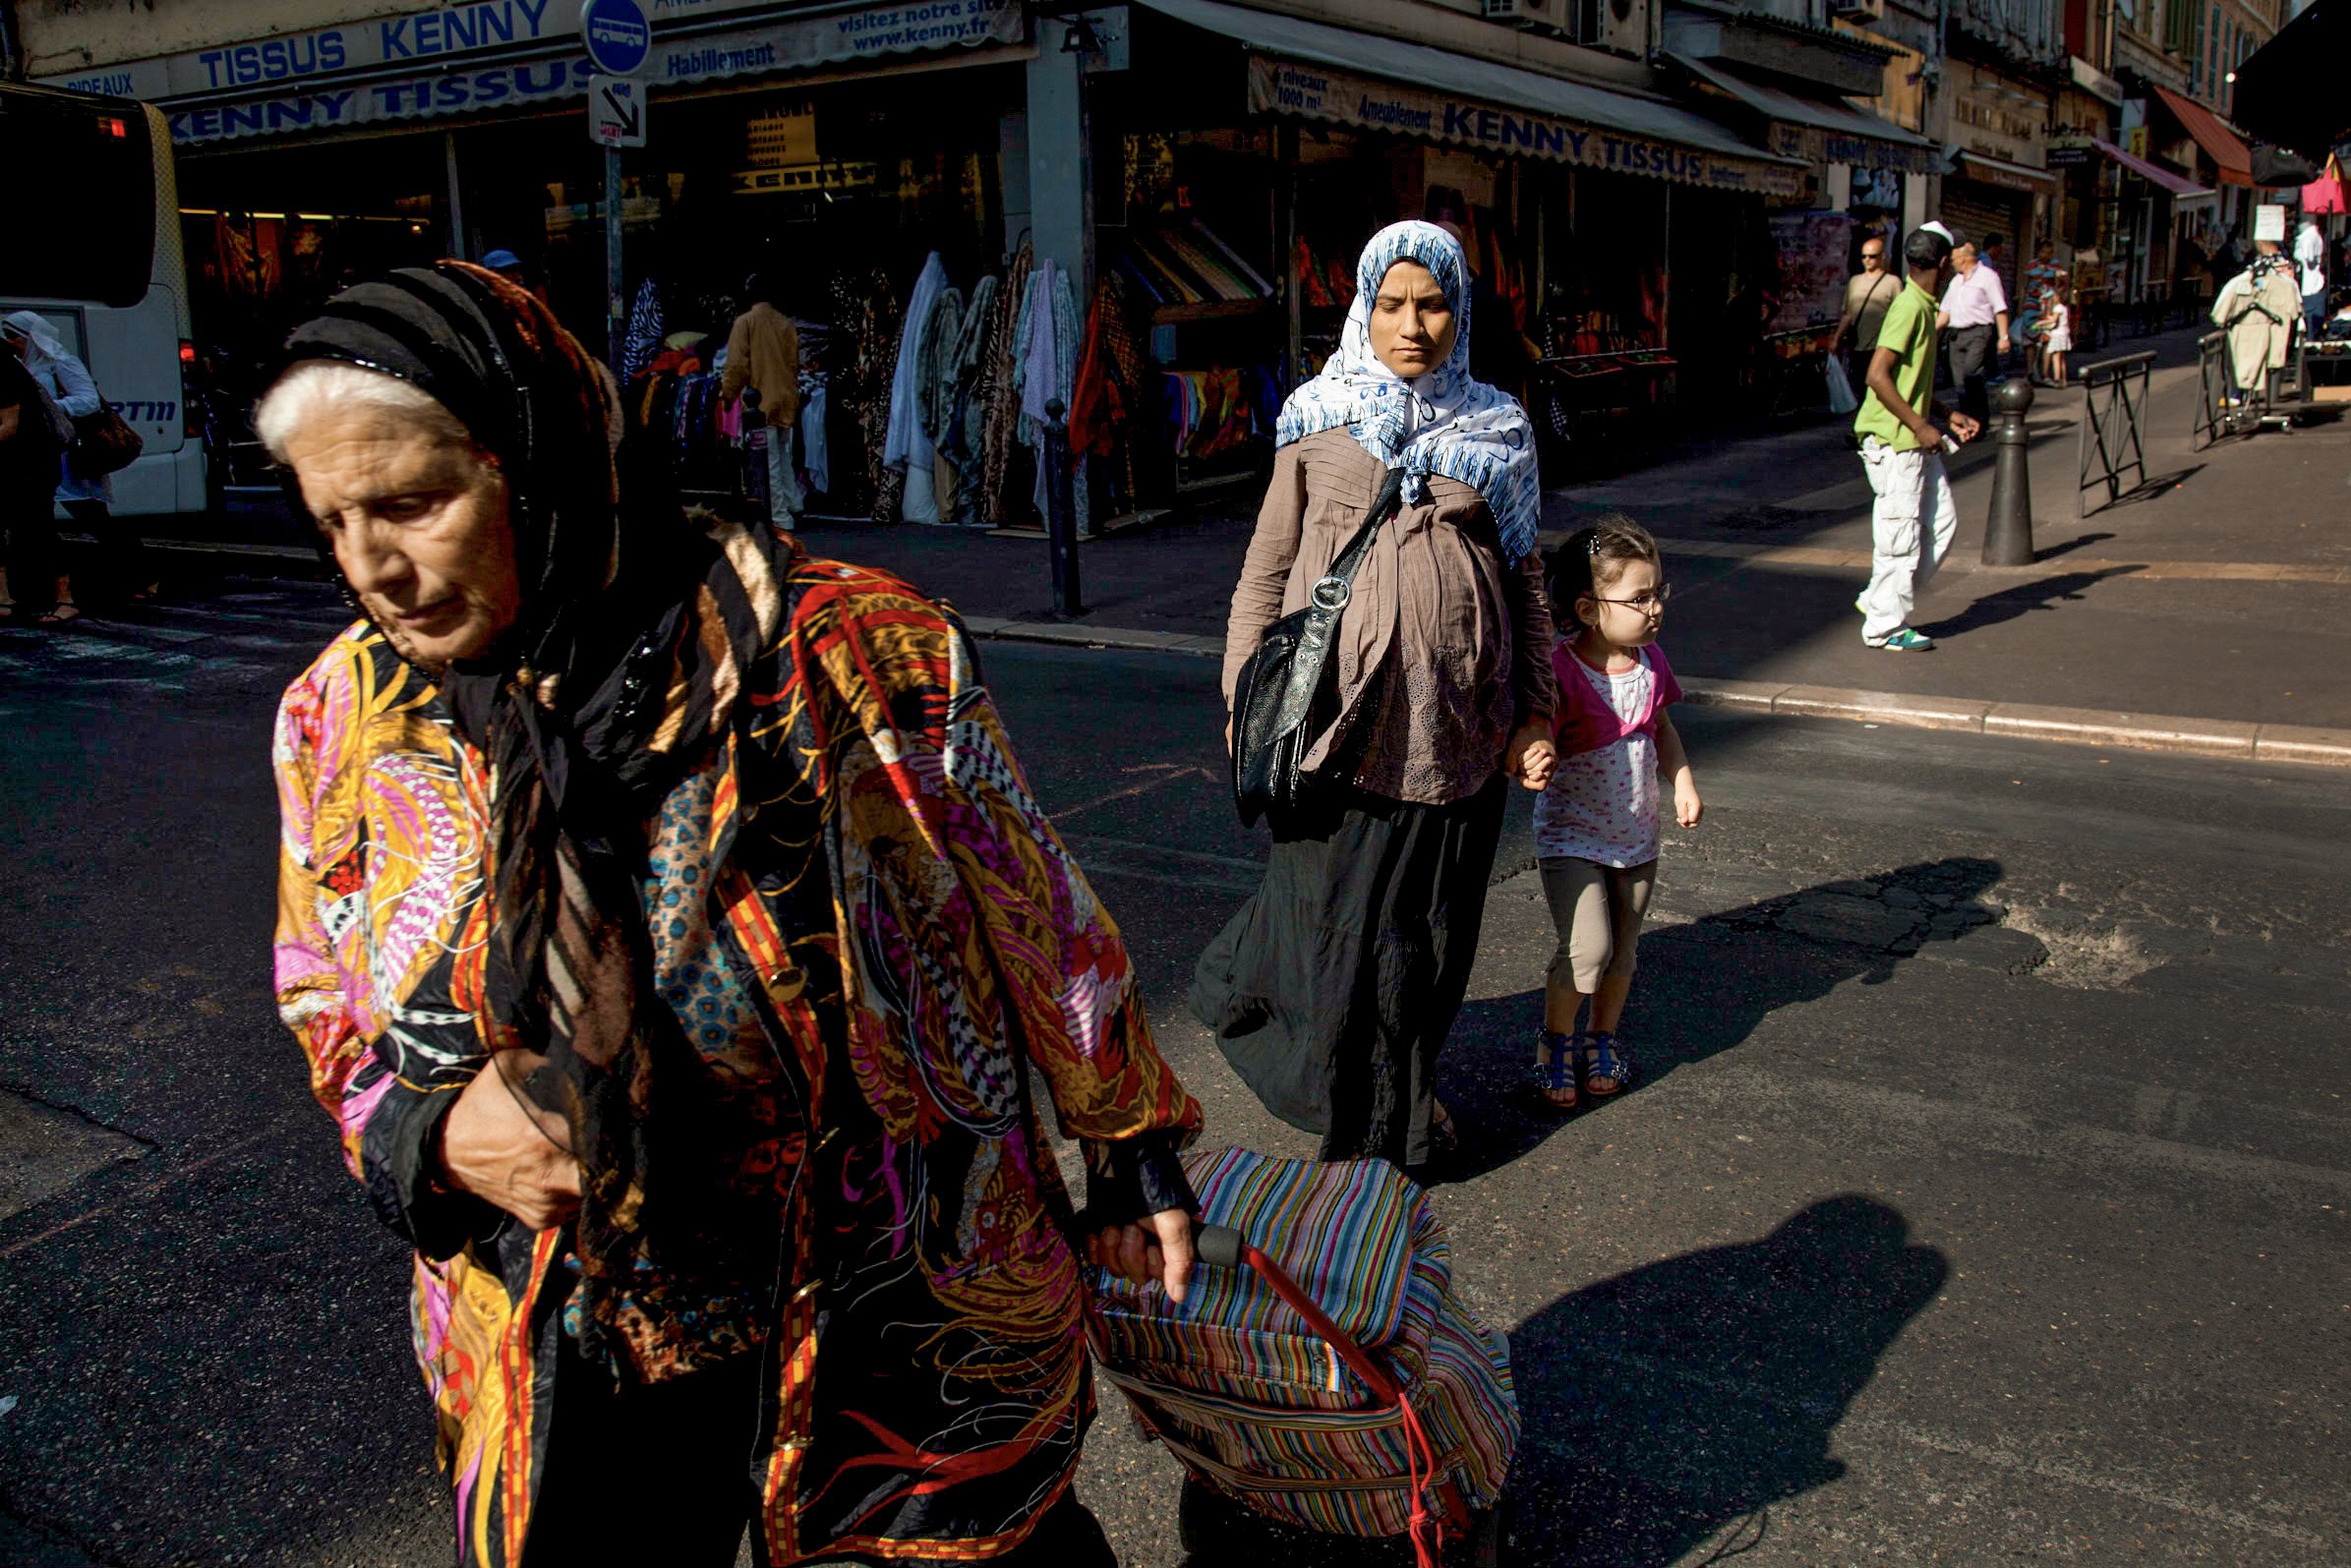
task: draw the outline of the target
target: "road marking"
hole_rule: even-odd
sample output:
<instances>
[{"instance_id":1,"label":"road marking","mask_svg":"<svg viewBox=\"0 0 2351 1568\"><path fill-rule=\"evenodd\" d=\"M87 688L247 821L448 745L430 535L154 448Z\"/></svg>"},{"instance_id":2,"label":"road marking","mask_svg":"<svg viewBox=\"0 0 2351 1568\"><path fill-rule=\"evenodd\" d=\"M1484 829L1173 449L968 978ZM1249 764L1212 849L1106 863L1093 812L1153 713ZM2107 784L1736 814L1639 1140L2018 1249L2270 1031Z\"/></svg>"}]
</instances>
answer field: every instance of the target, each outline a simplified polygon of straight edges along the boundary
<instances>
[{"instance_id":1,"label":"road marking","mask_svg":"<svg viewBox=\"0 0 2351 1568\"><path fill-rule=\"evenodd\" d=\"M252 1134L187 1165L174 1169L156 1180L126 1191L103 1202L28 1237L0 1246L0 1259L5 1259L92 1220L111 1213L134 1200L151 1195L222 1160L246 1151L271 1138L281 1135L281 1129Z\"/></svg>"},{"instance_id":2,"label":"road marking","mask_svg":"<svg viewBox=\"0 0 2351 1568\"><path fill-rule=\"evenodd\" d=\"M1175 780L1195 776L1215 783L1217 777L1206 768L1195 765L1153 763L1125 769L1127 775L1146 773L1157 776L1088 801L1052 813L1053 819L1059 821L1114 802L1139 796Z\"/></svg>"}]
</instances>

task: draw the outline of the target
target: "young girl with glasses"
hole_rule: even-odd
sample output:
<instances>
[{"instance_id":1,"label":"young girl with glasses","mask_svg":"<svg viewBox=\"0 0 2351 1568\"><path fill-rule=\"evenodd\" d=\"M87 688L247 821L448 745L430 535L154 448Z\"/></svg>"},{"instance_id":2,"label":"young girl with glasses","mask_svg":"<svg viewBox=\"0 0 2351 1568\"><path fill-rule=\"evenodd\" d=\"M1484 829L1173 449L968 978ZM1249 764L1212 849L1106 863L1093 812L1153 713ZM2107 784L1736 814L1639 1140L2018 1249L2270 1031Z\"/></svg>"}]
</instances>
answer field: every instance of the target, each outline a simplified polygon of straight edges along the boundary
<instances>
[{"instance_id":1,"label":"young girl with glasses","mask_svg":"<svg viewBox=\"0 0 2351 1568\"><path fill-rule=\"evenodd\" d=\"M1643 527L1617 513L1572 535L1550 558L1545 584L1559 635L1554 646L1558 764L1534 810L1539 865L1559 943L1547 976L1545 1014L1533 1068L1543 1094L1559 1109L1617 1093L1633 1081L1633 1057L1616 1034L1634 973L1636 938L1650 901L1660 842L1660 775L1672 781L1675 821L1684 829L1697 826L1703 810L1684 748L1667 710L1682 693L1657 639L1668 595L1657 542Z\"/></svg>"}]
</instances>

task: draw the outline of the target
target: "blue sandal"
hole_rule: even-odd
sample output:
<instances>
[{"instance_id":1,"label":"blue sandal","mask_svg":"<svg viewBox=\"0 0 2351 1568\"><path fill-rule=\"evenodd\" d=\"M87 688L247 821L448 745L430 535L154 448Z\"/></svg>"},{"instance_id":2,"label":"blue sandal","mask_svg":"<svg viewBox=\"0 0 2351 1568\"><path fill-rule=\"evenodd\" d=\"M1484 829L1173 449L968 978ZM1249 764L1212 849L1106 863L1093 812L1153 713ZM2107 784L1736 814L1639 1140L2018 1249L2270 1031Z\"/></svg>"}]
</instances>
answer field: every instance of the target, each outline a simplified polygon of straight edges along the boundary
<instances>
[{"instance_id":1,"label":"blue sandal","mask_svg":"<svg viewBox=\"0 0 2351 1568\"><path fill-rule=\"evenodd\" d=\"M1597 1031L1584 1037L1588 1053L1584 1059L1582 1072L1584 1092L1595 1098L1606 1098L1629 1087L1634 1079L1635 1067L1630 1052L1620 1045L1613 1033ZM1595 1080L1607 1079L1613 1086L1602 1089Z\"/></svg>"},{"instance_id":2,"label":"blue sandal","mask_svg":"<svg viewBox=\"0 0 2351 1568\"><path fill-rule=\"evenodd\" d=\"M1581 1035L1569 1036L1546 1029L1539 1032L1539 1060L1530 1066L1530 1072L1536 1086L1543 1091L1548 1104L1559 1111L1573 1110L1577 1103L1576 1068L1580 1055Z\"/></svg>"}]
</instances>

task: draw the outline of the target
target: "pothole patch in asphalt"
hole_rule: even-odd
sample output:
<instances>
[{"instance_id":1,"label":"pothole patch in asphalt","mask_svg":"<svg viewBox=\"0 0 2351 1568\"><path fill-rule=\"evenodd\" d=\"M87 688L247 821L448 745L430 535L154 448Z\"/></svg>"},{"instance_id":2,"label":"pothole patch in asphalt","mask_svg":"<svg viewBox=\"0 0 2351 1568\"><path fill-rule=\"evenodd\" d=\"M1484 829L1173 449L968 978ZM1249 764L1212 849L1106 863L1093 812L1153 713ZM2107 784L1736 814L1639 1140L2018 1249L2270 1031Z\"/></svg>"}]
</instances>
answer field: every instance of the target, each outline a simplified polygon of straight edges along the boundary
<instances>
[{"instance_id":1,"label":"pothole patch in asphalt","mask_svg":"<svg viewBox=\"0 0 2351 1568\"><path fill-rule=\"evenodd\" d=\"M141 1141L69 1110L61 1109L15 1090L0 1089L0 1220L8 1219L111 1164L139 1159L149 1151Z\"/></svg>"}]
</instances>

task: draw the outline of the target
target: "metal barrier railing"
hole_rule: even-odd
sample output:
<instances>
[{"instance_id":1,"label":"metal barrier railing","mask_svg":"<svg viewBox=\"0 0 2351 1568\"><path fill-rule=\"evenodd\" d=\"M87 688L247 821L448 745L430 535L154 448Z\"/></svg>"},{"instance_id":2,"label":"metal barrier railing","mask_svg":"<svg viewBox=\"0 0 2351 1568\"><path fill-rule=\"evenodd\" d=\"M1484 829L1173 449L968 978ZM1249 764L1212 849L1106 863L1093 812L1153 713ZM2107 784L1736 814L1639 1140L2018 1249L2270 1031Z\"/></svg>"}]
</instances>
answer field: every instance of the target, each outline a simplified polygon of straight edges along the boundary
<instances>
[{"instance_id":1,"label":"metal barrier railing","mask_svg":"<svg viewBox=\"0 0 2351 1568\"><path fill-rule=\"evenodd\" d=\"M2147 479L2139 420L2147 403L2148 384L2155 354L2151 349L2083 367L2077 375L2085 392L2080 450L2080 477L2077 497L2077 517L2089 515L2084 497L2093 486L2103 485L2109 494L2102 505L2112 505L2125 493L2124 474L2136 471L2133 489Z\"/></svg>"},{"instance_id":2,"label":"metal barrier railing","mask_svg":"<svg viewBox=\"0 0 2351 1568\"><path fill-rule=\"evenodd\" d=\"M2244 420L2228 332L2216 331L2200 338L2198 399L2190 449L2198 451L2223 438L2241 434L2249 427Z\"/></svg>"}]
</instances>

